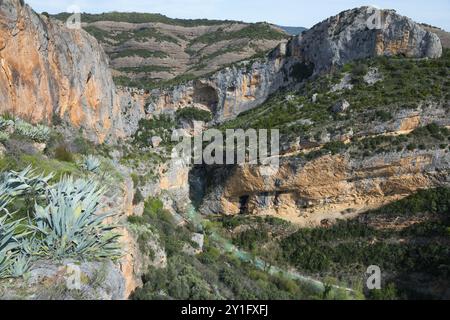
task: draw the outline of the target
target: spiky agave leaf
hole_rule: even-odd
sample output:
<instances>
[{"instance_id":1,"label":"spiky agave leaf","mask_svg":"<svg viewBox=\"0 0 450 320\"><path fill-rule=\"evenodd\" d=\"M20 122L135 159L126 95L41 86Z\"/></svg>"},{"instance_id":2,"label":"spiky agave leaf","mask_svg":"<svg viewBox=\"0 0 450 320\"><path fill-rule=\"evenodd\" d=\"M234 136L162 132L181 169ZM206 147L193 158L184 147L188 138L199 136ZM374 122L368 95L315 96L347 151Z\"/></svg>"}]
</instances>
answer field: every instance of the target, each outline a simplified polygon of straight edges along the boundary
<instances>
[{"instance_id":1,"label":"spiky agave leaf","mask_svg":"<svg viewBox=\"0 0 450 320\"><path fill-rule=\"evenodd\" d=\"M0 252L0 279L2 279L7 278L11 276L10 271L11 265L12 263L10 255L5 253Z\"/></svg>"},{"instance_id":2,"label":"spiky agave leaf","mask_svg":"<svg viewBox=\"0 0 450 320\"><path fill-rule=\"evenodd\" d=\"M52 179L54 175L52 174L46 176L43 174L37 175L30 165L29 166L20 172L10 171L1 175L0 176L0 191L2 194L6 194L12 197L17 197L26 195L30 193L39 194L43 194L46 190L48 186L48 182Z\"/></svg>"},{"instance_id":3,"label":"spiky agave leaf","mask_svg":"<svg viewBox=\"0 0 450 320\"><path fill-rule=\"evenodd\" d=\"M10 119L6 119L2 117L0 117L0 131L7 129L9 127L13 127L14 125L14 121Z\"/></svg>"},{"instance_id":4,"label":"spiky agave leaf","mask_svg":"<svg viewBox=\"0 0 450 320\"><path fill-rule=\"evenodd\" d=\"M11 276L11 268L13 264L13 260L20 250L20 242L22 238L26 235L25 232L18 232L18 227L22 220L11 222L7 222L8 216L4 215L5 216L0 216L0 278L3 278Z\"/></svg>"},{"instance_id":5,"label":"spiky agave leaf","mask_svg":"<svg viewBox=\"0 0 450 320\"><path fill-rule=\"evenodd\" d=\"M20 119L16 119L14 127L16 133L22 136L27 137L37 142L45 142L49 140L51 131L49 127L39 124L35 126L24 121Z\"/></svg>"},{"instance_id":6,"label":"spiky agave leaf","mask_svg":"<svg viewBox=\"0 0 450 320\"><path fill-rule=\"evenodd\" d=\"M20 246L18 240L24 234L17 233L17 228L21 221L7 222L8 216L4 215L6 216L0 217L0 251L5 253L14 250Z\"/></svg>"},{"instance_id":7,"label":"spiky agave leaf","mask_svg":"<svg viewBox=\"0 0 450 320\"><path fill-rule=\"evenodd\" d=\"M7 194L0 194L0 214L2 214L2 211L5 215L9 215L9 212L7 208L8 204L10 204L11 200L11 197ZM1 185L0 188L0 192L2 192L1 189Z\"/></svg>"},{"instance_id":8,"label":"spiky agave leaf","mask_svg":"<svg viewBox=\"0 0 450 320\"><path fill-rule=\"evenodd\" d=\"M97 173L99 172L101 163L99 158L96 157L92 155L87 155L89 156L84 157L83 161L82 166L85 170L92 172Z\"/></svg>"},{"instance_id":9,"label":"spiky agave leaf","mask_svg":"<svg viewBox=\"0 0 450 320\"><path fill-rule=\"evenodd\" d=\"M27 273L30 268L32 260L31 256L26 255L22 253L18 253L20 254L17 254L11 259L12 261L10 265L9 270L10 276L14 278L18 278L21 277Z\"/></svg>"},{"instance_id":10,"label":"spiky agave leaf","mask_svg":"<svg viewBox=\"0 0 450 320\"><path fill-rule=\"evenodd\" d=\"M59 258L74 257L91 258L116 257L120 254L116 245L118 235L113 231L115 227L104 223L105 219L113 215L108 213L102 213L101 199L104 193L104 189L100 188L96 182L79 179L74 181L71 177L65 177L53 188L49 190L49 201L47 207L35 205L36 229L41 235L41 240L44 251L50 252Z\"/></svg>"}]
</instances>

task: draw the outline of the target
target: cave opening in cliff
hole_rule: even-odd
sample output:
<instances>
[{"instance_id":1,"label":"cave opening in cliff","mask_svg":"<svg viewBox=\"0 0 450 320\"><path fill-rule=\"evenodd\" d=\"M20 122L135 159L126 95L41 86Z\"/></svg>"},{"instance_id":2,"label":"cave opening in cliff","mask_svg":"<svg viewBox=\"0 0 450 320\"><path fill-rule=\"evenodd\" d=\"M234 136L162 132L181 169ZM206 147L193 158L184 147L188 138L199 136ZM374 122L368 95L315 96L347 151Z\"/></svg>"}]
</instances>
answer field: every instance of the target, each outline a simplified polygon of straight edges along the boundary
<instances>
[{"instance_id":1,"label":"cave opening in cliff","mask_svg":"<svg viewBox=\"0 0 450 320\"><path fill-rule=\"evenodd\" d=\"M207 108L212 112L214 113L216 110L219 100L218 94L216 90L212 87L208 85L204 85L200 83L197 83L194 88L194 92L193 101L195 104L199 104L202 105Z\"/></svg>"},{"instance_id":2,"label":"cave opening in cliff","mask_svg":"<svg viewBox=\"0 0 450 320\"><path fill-rule=\"evenodd\" d=\"M281 203L280 197L281 193L282 192L276 191L278 192L275 192L274 200L273 202L276 207L278 207Z\"/></svg>"},{"instance_id":3,"label":"cave opening in cliff","mask_svg":"<svg viewBox=\"0 0 450 320\"><path fill-rule=\"evenodd\" d=\"M248 195L244 195L244 196L239 197L239 204L240 214L246 214L248 211L249 196Z\"/></svg>"}]
</instances>

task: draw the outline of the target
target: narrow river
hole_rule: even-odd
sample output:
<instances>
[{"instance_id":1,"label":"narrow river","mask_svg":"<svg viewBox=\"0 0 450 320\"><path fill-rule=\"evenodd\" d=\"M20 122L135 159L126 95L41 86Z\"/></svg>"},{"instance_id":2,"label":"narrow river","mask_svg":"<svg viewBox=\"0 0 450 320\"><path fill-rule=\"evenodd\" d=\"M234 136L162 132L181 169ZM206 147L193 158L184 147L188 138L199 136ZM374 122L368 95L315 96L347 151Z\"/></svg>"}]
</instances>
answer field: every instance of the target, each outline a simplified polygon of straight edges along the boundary
<instances>
[{"instance_id":1,"label":"narrow river","mask_svg":"<svg viewBox=\"0 0 450 320\"><path fill-rule=\"evenodd\" d=\"M291 270L287 270L274 266L267 270L267 263L261 259L253 256L249 253L236 247L232 242L214 231L210 231L209 238L219 245L220 249L224 252L232 254L235 257L241 260L252 264L257 268L268 272L273 275L277 274L281 274L287 278L301 282L310 286L319 293L323 293L325 291L326 287L323 282L301 274L296 271ZM202 217L191 204L187 213L187 217L190 222L193 223L196 228L200 230L204 230L204 223L208 221L208 220ZM351 295L355 293L352 289L335 285L333 285L330 290L343 290Z\"/></svg>"}]
</instances>

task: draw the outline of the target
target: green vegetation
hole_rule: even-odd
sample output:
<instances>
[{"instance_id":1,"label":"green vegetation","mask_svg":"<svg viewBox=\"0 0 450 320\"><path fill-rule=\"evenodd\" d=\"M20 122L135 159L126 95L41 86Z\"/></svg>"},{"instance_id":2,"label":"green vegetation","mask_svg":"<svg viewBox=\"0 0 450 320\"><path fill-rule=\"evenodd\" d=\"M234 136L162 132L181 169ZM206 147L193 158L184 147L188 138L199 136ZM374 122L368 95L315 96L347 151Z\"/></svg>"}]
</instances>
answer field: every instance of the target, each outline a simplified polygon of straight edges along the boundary
<instances>
[{"instance_id":1,"label":"green vegetation","mask_svg":"<svg viewBox=\"0 0 450 320\"><path fill-rule=\"evenodd\" d=\"M117 242L118 234L112 231L115 227L109 224L104 223L104 220L114 215L109 213L99 214L102 208L99 203L106 190L99 187L98 182L79 180L74 180L70 178L63 178L59 183L52 187L49 193L47 203L42 206L35 205L36 232L33 239L35 248L31 251L31 257L49 257L60 259L71 257L79 259L92 259L117 258L121 255L119 246Z\"/></svg>"},{"instance_id":2,"label":"green vegetation","mask_svg":"<svg viewBox=\"0 0 450 320\"><path fill-rule=\"evenodd\" d=\"M223 235L232 240L234 244L263 259L272 265L285 266L293 266L303 274L326 280L330 277L338 278L348 286L356 288L365 281L365 273L368 265L377 265L381 267L384 276L381 290L365 292L369 299L440 298L444 291L431 293L428 289L431 285L439 283L450 276L450 250L447 245L450 235L450 188L438 188L418 192L411 196L378 209L368 212L356 219L345 221L339 221L331 227L311 228L303 228L299 229L288 223L274 218L248 217L239 216L219 218ZM427 280L419 286L414 277L420 278L420 274L427 274Z\"/></svg>"},{"instance_id":3,"label":"green vegetation","mask_svg":"<svg viewBox=\"0 0 450 320\"><path fill-rule=\"evenodd\" d=\"M27 154L13 155L10 154L0 159L0 171L5 171L9 170L20 171L30 165L38 171L43 173L47 175L54 174L55 179L59 179L66 175L73 175L79 177L83 176L81 172L75 163L71 163L54 159L50 159L44 156L39 154L29 155Z\"/></svg>"},{"instance_id":4,"label":"green vegetation","mask_svg":"<svg viewBox=\"0 0 450 320\"><path fill-rule=\"evenodd\" d=\"M160 51L152 51L144 49L124 49L126 50L122 50L119 52L112 54L112 59L127 57L131 57L135 56L145 58L162 58L160 59L166 58L169 56L167 53Z\"/></svg>"},{"instance_id":5,"label":"green vegetation","mask_svg":"<svg viewBox=\"0 0 450 320\"><path fill-rule=\"evenodd\" d=\"M94 26L89 25L83 28L86 31L96 38L99 41L105 43L117 45L122 45L128 41L132 39L140 42L144 42L148 40L153 39L158 42L168 42L178 44L178 39L165 34L161 32L154 28L147 27L135 30L125 31L114 31L110 32Z\"/></svg>"},{"instance_id":6,"label":"green vegetation","mask_svg":"<svg viewBox=\"0 0 450 320\"><path fill-rule=\"evenodd\" d=\"M450 99L450 83L448 79L450 72L450 50L446 49L441 59L422 60L391 57L383 57L351 63L327 76L323 76L305 81L299 91L293 92L280 92L271 97L266 103L257 108L242 114L236 119L222 125L221 129L232 128L279 129L285 141L299 137L307 139L323 133L338 134L343 128L352 128L355 134L366 131L366 122L389 121L395 113L404 109L415 109L421 104L430 101L445 101ZM372 85L356 81L352 89L334 92L330 89L343 78L344 73L349 72L354 79L358 78L370 68L377 68L382 76L382 80ZM350 107L344 114L336 114L332 112L332 106L345 99L350 103ZM293 72L303 79L304 71L301 67ZM316 95L315 101L311 98Z\"/></svg>"},{"instance_id":7,"label":"green vegetation","mask_svg":"<svg viewBox=\"0 0 450 320\"><path fill-rule=\"evenodd\" d=\"M218 20L198 19L191 20L185 19L172 19L160 14L128 12L108 12L110 13L95 14L83 13L81 17L82 22L91 23L102 21L125 22L134 23L162 23L172 25L177 25L187 27L203 26L204 25L208 26L217 25L225 23L232 23L235 21L226 20L222 21ZM73 14L69 13L62 13L51 16L62 21L65 21Z\"/></svg>"},{"instance_id":8,"label":"green vegetation","mask_svg":"<svg viewBox=\"0 0 450 320\"><path fill-rule=\"evenodd\" d=\"M414 286L413 273L423 273L429 275L431 282L441 279L447 279L450 274L450 253L446 241L450 235L448 231L450 224L450 190L441 188L432 190L421 191L414 195L400 201L371 212L367 213L362 220L342 221L329 228L302 229L282 240L280 244L283 252L284 259L302 271L314 274L318 273L324 276L331 274L335 276L351 278L352 274L363 274L368 265L379 265L383 271L391 275L388 280L396 285L398 292L398 297L421 298L429 297ZM378 221L400 220L404 218L413 219L417 217L424 217L423 221L401 228L374 228ZM417 237L423 240L416 241Z\"/></svg>"},{"instance_id":9,"label":"green vegetation","mask_svg":"<svg viewBox=\"0 0 450 320\"><path fill-rule=\"evenodd\" d=\"M128 72L139 73L143 73L162 72L169 72L173 69L169 68L171 67L152 65L146 65L148 66L131 67L127 67L119 68L119 71Z\"/></svg>"},{"instance_id":10,"label":"green vegetation","mask_svg":"<svg viewBox=\"0 0 450 320\"><path fill-rule=\"evenodd\" d=\"M199 121L210 122L212 119L212 114L208 111L200 109L193 107L188 107L177 110L176 115L177 121L184 120L195 120Z\"/></svg>"},{"instance_id":11,"label":"green vegetation","mask_svg":"<svg viewBox=\"0 0 450 320\"><path fill-rule=\"evenodd\" d=\"M197 43L209 44L216 43L222 41L236 39L241 39L246 38L254 40L281 40L287 38L286 34L283 33L276 30L266 23L258 23L249 25L237 31L226 32L221 28L214 32L207 33L195 39L191 42L191 45Z\"/></svg>"},{"instance_id":12,"label":"green vegetation","mask_svg":"<svg viewBox=\"0 0 450 320\"><path fill-rule=\"evenodd\" d=\"M134 79L124 76L114 77L114 82L118 85L129 87L134 87L150 91L154 89L166 89L171 88L175 86L183 84L193 80L198 79L198 76L191 74L187 73L173 78L169 80L158 80L145 78L139 79Z\"/></svg>"},{"instance_id":13,"label":"green vegetation","mask_svg":"<svg viewBox=\"0 0 450 320\"><path fill-rule=\"evenodd\" d=\"M414 151L419 149L424 150L450 149L450 130L445 127L441 127L434 123L421 127L406 135L390 136L386 136L382 135L360 139L352 139L351 143L347 144L340 141L331 142L324 144L320 150L314 151L309 153L305 156L308 161L327 154L338 154L348 151L352 157L367 157L390 152Z\"/></svg>"},{"instance_id":14,"label":"green vegetation","mask_svg":"<svg viewBox=\"0 0 450 320\"><path fill-rule=\"evenodd\" d=\"M88 156L83 157L83 160L81 164L81 167L87 171L95 173L99 173L101 165L100 159L92 155L88 155Z\"/></svg>"},{"instance_id":15,"label":"green vegetation","mask_svg":"<svg viewBox=\"0 0 450 320\"><path fill-rule=\"evenodd\" d=\"M35 142L42 143L47 142L50 138L51 133L51 129L45 125L39 124L33 125L21 119L9 116L10 115L4 115L0 117L0 133L2 133L2 140L5 141L9 139L12 135L18 137L25 138L31 140ZM8 129L13 134L4 131Z\"/></svg>"},{"instance_id":16,"label":"green vegetation","mask_svg":"<svg viewBox=\"0 0 450 320\"><path fill-rule=\"evenodd\" d=\"M249 263L243 262L229 255L219 252L213 241L207 238L202 254L195 256L191 256L183 252L184 244L190 243L190 235L193 228L189 223L186 227L176 226L171 216L163 208L162 202L157 199L149 199L146 203L143 217L130 217L129 222L141 227L145 226L157 234L166 248L168 255L167 269L159 269L151 267L143 278L144 282L143 288L137 289L133 296L134 299L262 299L319 299L323 297L313 289L296 281L290 280L281 275L270 275L266 272L257 269Z\"/></svg>"},{"instance_id":17,"label":"green vegetation","mask_svg":"<svg viewBox=\"0 0 450 320\"><path fill-rule=\"evenodd\" d=\"M166 42L173 43L177 44L179 41L175 38L158 31L157 29L153 28L141 28L129 35L127 36L137 41L142 42L144 42L149 39L154 39L158 42Z\"/></svg>"},{"instance_id":18,"label":"green vegetation","mask_svg":"<svg viewBox=\"0 0 450 320\"><path fill-rule=\"evenodd\" d=\"M223 55L229 53L237 53L242 51L246 46L245 44L242 44L238 45L232 45L218 50L212 53L206 55L202 55L199 62L197 63L195 68L196 70L200 70L204 69L207 65L207 62L214 59L215 58Z\"/></svg>"},{"instance_id":19,"label":"green vegetation","mask_svg":"<svg viewBox=\"0 0 450 320\"><path fill-rule=\"evenodd\" d=\"M115 226L102 223L105 219L112 216L111 214L97 214L101 211L100 200L106 190L99 188L97 182L64 178L54 185L49 184L54 175L38 175L29 167L20 172L10 171L1 173L0 181L0 277L20 277L26 273L33 260L40 259L63 259L67 258L90 259L116 258L121 254L117 242L118 235L114 232Z\"/></svg>"},{"instance_id":20,"label":"green vegetation","mask_svg":"<svg viewBox=\"0 0 450 320\"><path fill-rule=\"evenodd\" d=\"M131 224L149 227L152 232L159 235L159 238L169 256L179 253L183 249L183 244L190 241L189 235L189 231L184 228L176 226L175 221L171 213L164 209L161 200L156 198L150 198L145 201L144 213L142 217L133 216L128 218L128 220Z\"/></svg>"},{"instance_id":21,"label":"green vegetation","mask_svg":"<svg viewBox=\"0 0 450 320\"><path fill-rule=\"evenodd\" d=\"M161 115L155 117L151 119L141 119L139 122L139 127L137 131L134 136L134 143L141 147L149 146L151 142L151 138L157 136L162 138L163 144L171 144L172 130L175 128L176 124L172 117L167 115Z\"/></svg>"},{"instance_id":22,"label":"green vegetation","mask_svg":"<svg viewBox=\"0 0 450 320\"><path fill-rule=\"evenodd\" d=\"M110 32L109 32L94 26L88 26L84 27L85 32L86 31L94 37L100 42L109 42L109 40L107 40L112 38L112 36Z\"/></svg>"},{"instance_id":23,"label":"green vegetation","mask_svg":"<svg viewBox=\"0 0 450 320\"><path fill-rule=\"evenodd\" d=\"M296 281L290 280L280 275L270 275L236 259L229 256L220 254L214 247L207 247L205 252L198 257L193 257L182 254L172 256L168 258L168 267L164 269L151 268L144 278L145 286L135 292L133 298L138 300L161 299L243 299L253 300L308 299L318 299L322 298L313 289L301 284Z\"/></svg>"},{"instance_id":24,"label":"green vegetation","mask_svg":"<svg viewBox=\"0 0 450 320\"><path fill-rule=\"evenodd\" d=\"M68 150L67 146L63 145L59 145L59 146L55 148L54 155L56 160L67 162L74 162L74 157L72 153Z\"/></svg>"}]
</instances>

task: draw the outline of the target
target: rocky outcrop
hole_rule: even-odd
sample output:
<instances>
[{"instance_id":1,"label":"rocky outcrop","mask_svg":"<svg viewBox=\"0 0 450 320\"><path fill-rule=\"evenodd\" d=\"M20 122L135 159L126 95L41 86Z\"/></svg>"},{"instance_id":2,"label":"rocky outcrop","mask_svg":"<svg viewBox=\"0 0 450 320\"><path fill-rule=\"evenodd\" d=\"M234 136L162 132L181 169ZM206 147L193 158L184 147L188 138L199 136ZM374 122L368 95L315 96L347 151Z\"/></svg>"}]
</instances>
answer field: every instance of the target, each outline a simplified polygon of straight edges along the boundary
<instances>
[{"instance_id":1,"label":"rocky outcrop","mask_svg":"<svg viewBox=\"0 0 450 320\"><path fill-rule=\"evenodd\" d=\"M399 109L388 121L354 124L345 131L340 130L326 137L302 139L298 138L291 141L281 140L280 168L275 174L268 176L262 174L261 166L213 166L197 167L192 170L191 187L199 194L205 195L201 203L201 212L205 214L240 214L273 215L302 225L319 225L322 220L331 220L351 217L359 212L378 207L414 193L418 190L450 185L450 154L446 148L439 147L422 150L410 151L393 148L372 154L346 152L334 156L328 155L310 160L304 155L321 149L326 143L339 141L352 145L361 139L392 136L407 135L416 130L433 124L442 127L450 128L450 120L448 116L448 103L424 102L418 108ZM336 129L341 125L336 120ZM446 137L442 141L445 145Z\"/></svg>"},{"instance_id":2,"label":"rocky outcrop","mask_svg":"<svg viewBox=\"0 0 450 320\"><path fill-rule=\"evenodd\" d=\"M436 58L442 56L442 46L439 37L435 34L426 30L420 25L408 18L397 14L394 10L381 10L371 7L364 7L345 11L316 25L298 38L298 42L293 42L294 50L298 52L300 59L306 62L314 64L316 73L326 71L333 67L341 66L350 61L384 55L389 56L399 55L417 58Z\"/></svg>"},{"instance_id":3,"label":"rocky outcrop","mask_svg":"<svg viewBox=\"0 0 450 320\"><path fill-rule=\"evenodd\" d=\"M256 107L260 105L266 100L268 96L276 91L285 83L285 79L281 71L284 64L284 55L280 53L278 54L273 54L271 59L265 59L252 63L242 63L222 70L209 77L186 83L169 90L156 90L150 93L150 103L147 109L148 114L157 113L169 113L185 107L194 107L211 111L216 122L222 122L235 117L239 114L245 111Z\"/></svg>"},{"instance_id":4,"label":"rocky outcrop","mask_svg":"<svg viewBox=\"0 0 450 320\"><path fill-rule=\"evenodd\" d=\"M422 23L422 27L426 30L436 34L440 39L442 44L443 48L450 48L450 33L442 29L428 25L423 25Z\"/></svg>"},{"instance_id":5,"label":"rocky outcrop","mask_svg":"<svg viewBox=\"0 0 450 320\"><path fill-rule=\"evenodd\" d=\"M61 23L36 14L30 7L19 0L1 0L0 5L0 113L10 113L34 122L56 123L62 120L77 128L81 128L87 137L94 141L99 142L123 136L121 131L120 106L115 93L115 88L109 68L107 58L102 49L95 39L82 30L70 29Z\"/></svg>"},{"instance_id":6,"label":"rocky outcrop","mask_svg":"<svg viewBox=\"0 0 450 320\"><path fill-rule=\"evenodd\" d=\"M74 261L64 261L60 263L53 261L40 261L32 266L28 276L23 279L17 279L13 281L6 280L0 281L0 300L121 300L126 299L125 290L125 280L121 272L111 261L97 262L85 262L81 263Z\"/></svg>"},{"instance_id":7,"label":"rocky outcrop","mask_svg":"<svg viewBox=\"0 0 450 320\"><path fill-rule=\"evenodd\" d=\"M121 189L119 192L115 191L112 196L104 200L110 211L115 213L120 222L121 227L118 229L121 235L120 240L122 251L122 256L118 262L118 268L123 276L124 280L124 297L128 298L137 288L142 286L142 277L147 271L149 266L153 266L156 268L165 268L167 259L166 254L157 236L149 229L143 226L137 226L127 222L128 218L132 216L142 216L144 210L143 203L138 204L134 203L135 194L136 190L132 179L130 169L122 166L118 164L117 167L125 179L122 184L117 186ZM152 184L150 188L155 189ZM155 192L160 192L156 189Z\"/></svg>"},{"instance_id":8,"label":"rocky outcrop","mask_svg":"<svg viewBox=\"0 0 450 320\"><path fill-rule=\"evenodd\" d=\"M204 201L201 210L205 214L248 214L271 215L302 225L319 225L324 219L331 220L345 218L362 211L374 208L409 195L418 190L449 184L448 175L450 168L450 154L442 150L383 154L361 159L354 159L347 155L325 156L309 162L296 157L283 159L277 173L271 176L262 176L259 167L246 165L235 167L224 175L223 171L215 174L222 183L211 182L212 189Z\"/></svg>"},{"instance_id":9,"label":"rocky outcrop","mask_svg":"<svg viewBox=\"0 0 450 320\"><path fill-rule=\"evenodd\" d=\"M282 42L268 57L254 61L243 62L224 69L210 76L186 83L167 90L155 90L150 93L126 89L116 91L108 65L108 60L100 45L84 31L66 28L62 23L37 14L19 0L3 0L0 5L0 112L8 112L34 122L59 123L61 119L76 128L81 128L86 136L93 141L101 142L131 135L137 130L139 119L159 113L174 112L178 109L191 106L209 110L213 113L215 122L221 123L261 104L272 94L283 87L296 85L316 73L321 72L355 59L368 58L380 55L394 55L399 54L419 58L439 56L443 51L438 37L407 18L388 10L375 10L365 7L344 12L321 23L299 36L292 38L288 43ZM377 17L375 25L369 23L373 16Z\"/></svg>"},{"instance_id":10,"label":"rocky outcrop","mask_svg":"<svg viewBox=\"0 0 450 320\"><path fill-rule=\"evenodd\" d=\"M238 64L216 73L209 77L189 82L169 90L155 91L151 92L151 102L148 109L148 113L161 112L172 112L177 109L192 106L210 110L214 115L215 122L220 123L234 118L241 113L258 106L272 94L281 88L295 86L314 75L343 65L351 61L379 56L389 56L400 55L417 58L436 58L442 56L442 47L439 37L428 31L408 18L397 14L392 10L379 10L368 6L343 12L320 23L309 30L287 42L282 42L266 59Z\"/></svg>"}]
</instances>

